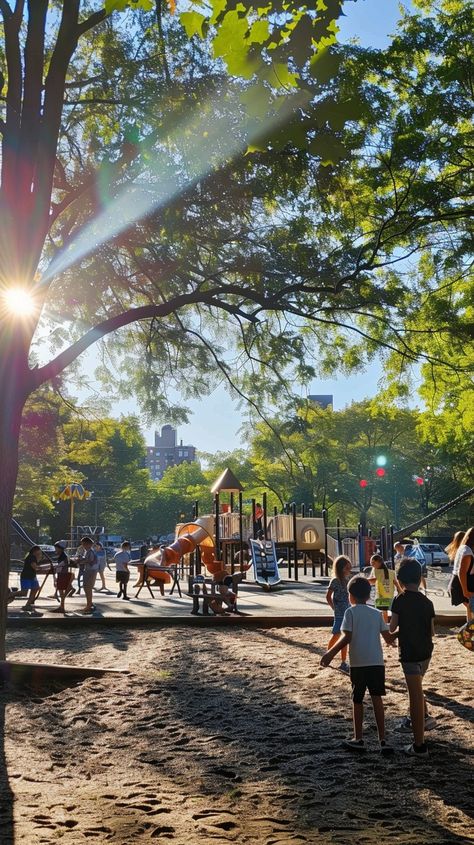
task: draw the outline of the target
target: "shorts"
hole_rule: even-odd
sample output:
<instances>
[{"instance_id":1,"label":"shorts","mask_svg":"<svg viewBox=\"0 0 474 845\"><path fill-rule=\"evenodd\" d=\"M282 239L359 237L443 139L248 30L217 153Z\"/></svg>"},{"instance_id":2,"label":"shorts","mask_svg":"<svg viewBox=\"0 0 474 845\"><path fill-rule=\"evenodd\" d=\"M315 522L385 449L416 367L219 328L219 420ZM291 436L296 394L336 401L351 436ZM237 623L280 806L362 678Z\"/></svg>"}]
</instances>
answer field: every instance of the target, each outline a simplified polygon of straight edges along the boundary
<instances>
[{"instance_id":1,"label":"shorts","mask_svg":"<svg viewBox=\"0 0 474 845\"><path fill-rule=\"evenodd\" d=\"M362 704L366 690L368 689L370 696L383 696L386 694L385 685L385 666L381 665L374 666L350 667L350 675L352 687L352 699L354 703Z\"/></svg>"},{"instance_id":2,"label":"shorts","mask_svg":"<svg viewBox=\"0 0 474 845\"><path fill-rule=\"evenodd\" d=\"M67 590L70 586L73 577L72 573L66 572L62 572L57 574L57 580L56 584L59 591Z\"/></svg>"},{"instance_id":3,"label":"shorts","mask_svg":"<svg viewBox=\"0 0 474 845\"><path fill-rule=\"evenodd\" d=\"M107 564L106 558L101 558L99 561L98 568L99 566L98 571L99 573L103 573L105 571Z\"/></svg>"},{"instance_id":4,"label":"shorts","mask_svg":"<svg viewBox=\"0 0 474 845\"><path fill-rule=\"evenodd\" d=\"M343 615L335 615L334 617L334 621L332 629L332 633L335 634L340 633L343 620Z\"/></svg>"},{"instance_id":5,"label":"shorts","mask_svg":"<svg viewBox=\"0 0 474 845\"><path fill-rule=\"evenodd\" d=\"M85 568L83 575L83 583L84 587L93 587L95 583L98 574L95 569Z\"/></svg>"},{"instance_id":6,"label":"shorts","mask_svg":"<svg viewBox=\"0 0 474 845\"><path fill-rule=\"evenodd\" d=\"M24 578L20 578L21 590L32 590L39 589L39 583L37 577L30 579Z\"/></svg>"},{"instance_id":7,"label":"shorts","mask_svg":"<svg viewBox=\"0 0 474 845\"><path fill-rule=\"evenodd\" d=\"M448 588L448 592L450 596L451 601L451 605L456 607L466 602L460 580L458 575L453 575Z\"/></svg>"},{"instance_id":8,"label":"shorts","mask_svg":"<svg viewBox=\"0 0 474 845\"><path fill-rule=\"evenodd\" d=\"M374 604L376 609L381 610L389 610L391 606L392 600L390 599L377 599L376 597Z\"/></svg>"},{"instance_id":9,"label":"shorts","mask_svg":"<svg viewBox=\"0 0 474 845\"><path fill-rule=\"evenodd\" d=\"M402 669L405 675L415 675L424 676L429 666L430 662L430 658L420 661L401 661Z\"/></svg>"},{"instance_id":10,"label":"shorts","mask_svg":"<svg viewBox=\"0 0 474 845\"><path fill-rule=\"evenodd\" d=\"M116 581L117 583L126 584L129 582L130 576L130 572L121 571L117 571L119 572L116 572Z\"/></svg>"}]
</instances>

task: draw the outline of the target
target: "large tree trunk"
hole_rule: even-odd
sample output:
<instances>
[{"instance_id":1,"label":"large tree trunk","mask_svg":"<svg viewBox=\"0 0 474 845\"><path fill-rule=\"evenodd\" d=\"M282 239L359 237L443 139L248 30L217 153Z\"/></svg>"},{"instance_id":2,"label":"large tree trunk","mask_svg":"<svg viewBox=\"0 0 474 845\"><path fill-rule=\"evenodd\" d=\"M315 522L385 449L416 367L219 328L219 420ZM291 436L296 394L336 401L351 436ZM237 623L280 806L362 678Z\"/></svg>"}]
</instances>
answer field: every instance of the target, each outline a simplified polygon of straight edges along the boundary
<instances>
[{"instance_id":1,"label":"large tree trunk","mask_svg":"<svg viewBox=\"0 0 474 845\"><path fill-rule=\"evenodd\" d=\"M0 659L5 659L5 644L7 613L7 599L10 553L11 521L18 469L18 450L22 411L30 386L30 373L27 366L24 352L12 355L5 351L5 343L0 343L0 474L0 628Z\"/></svg>"}]
</instances>

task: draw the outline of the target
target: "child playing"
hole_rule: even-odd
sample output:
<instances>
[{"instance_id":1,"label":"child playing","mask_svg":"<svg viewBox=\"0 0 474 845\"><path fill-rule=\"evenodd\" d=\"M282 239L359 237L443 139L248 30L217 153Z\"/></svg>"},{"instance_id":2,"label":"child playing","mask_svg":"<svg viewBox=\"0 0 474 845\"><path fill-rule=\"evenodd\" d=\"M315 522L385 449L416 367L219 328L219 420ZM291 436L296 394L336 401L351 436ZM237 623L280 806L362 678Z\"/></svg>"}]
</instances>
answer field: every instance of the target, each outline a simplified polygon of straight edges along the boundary
<instances>
[{"instance_id":1,"label":"child playing","mask_svg":"<svg viewBox=\"0 0 474 845\"><path fill-rule=\"evenodd\" d=\"M394 562L398 567L398 565L401 561L404 555L404 548L403 544L399 541L395 543L394 544L394 551L395 553L394 558Z\"/></svg>"},{"instance_id":2,"label":"child playing","mask_svg":"<svg viewBox=\"0 0 474 845\"><path fill-rule=\"evenodd\" d=\"M400 592L399 586L395 577L395 573L387 567L381 555L377 553L371 556L370 563L372 566L372 571L368 579L370 583L375 585L375 606L377 610L381 611L384 621L388 624L388 610L390 609L396 588Z\"/></svg>"},{"instance_id":3,"label":"child playing","mask_svg":"<svg viewBox=\"0 0 474 845\"><path fill-rule=\"evenodd\" d=\"M80 545L77 551L76 557L71 558L71 563L79 566L79 571L82 567L82 583L84 590L86 601L86 606L78 612L84 615L89 615L93 613L95 609L93 602L93 591L97 574L98 568L97 558L93 547L95 542L89 536L81 537ZM80 583L78 574L78 585ZM78 594L81 592L79 588Z\"/></svg>"},{"instance_id":4,"label":"child playing","mask_svg":"<svg viewBox=\"0 0 474 845\"><path fill-rule=\"evenodd\" d=\"M351 561L346 557L342 555L334 559L333 568L333 576L328 588L326 595L326 600L334 612L334 621L332 629L332 636L329 641L328 646L330 650L338 640L345 611L349 606L349 599L347 587L351 572ZM348 674L349 667L346 661L347 651L347 645L343 645L341 652L341 660L340 669Z\"/></svg>"},{"instance_id":5,"label":"child playing","mask_svg":"<svg viewBox=\"0 0 474 845\"><path fill-rule=\"evenodd\" d=\"M60 604L59 608L55 608L50 612L55 612L65 614L65 599L71 589L71 585L73 578L73 573L69 572L69 560L66 552L67 544L67 540L59 540L54 543L55 552L58 558L55 565L56 577L56 584L60 599Z\"/></svg>"},{"instance_id":6,"label":"child playing","mask_svg":"<svg viewBox=\"0 0 474 845\"><path fill-rule=\"evenodd\" d=\"M28 593L27 601L23 609L31 611L34 610L34 603L40 588L37 576L38 567L40 562L43 558L43 554L41 548L37 545L33 545L24 559L23 567L20 575L21 595Z\"/></svg>"},{"instance_id":7,"label":"child playing","mask_svg":"<svg viewBox=\"0 0 474 845\"><path fill-rule=\"evenodd\" d=\"M412 558L403 558L398 571L398 580L404 591L393 600L390 632L397 632L399 644L400 660L408 690L409 699L410 717L402 721L401 730L413 730L413 743L403 749L406 754L416 756L428 756L428 749L424 740L424 729L434 725L434 719L429 716L423 690L423 678L428 668L433 648L434 618L434 607L431 601L418 591L422 576L422 570L420 564Z\"/></svg>"},{"instance_id":8,"label":"child playing","mask_svg":"<svg viewBox=\"0 0 474 845\"><path fill-rule=\"evenodd\" d=\"M381 753L385 755L393 754L393 749L386 744L384 709L382 698L385 694L385 668L380 636L388 643L392 644L393 638L388 632L388 627L378 611L367 605L371 589L369 581L359 574L351 579L348 586L350 606L346 611L342 623L342 635L334 646L328 650L321 660L321 666L328 666L335 655L349 644L350 658L350 673L352 688L354 738L344 741L344 747L359 752L367 750L363 738L363 700L367 688L370 694L377 727Z\"/></svg>"},{"instance_id":9,"label":"child playing","mask_svg":"<svg viewBox=\"0 0 474 845\"><path fill-rule=\"evenodd\" d=\"M130 573L128 565L131 559L131 545L127 540L121 543L121 550L114 555L114 560L116 568L116 582L120 584L120 588L117 597L126 600L131 600L127 595L127 585L130 578Z\"/></svg>"}]
</instances>

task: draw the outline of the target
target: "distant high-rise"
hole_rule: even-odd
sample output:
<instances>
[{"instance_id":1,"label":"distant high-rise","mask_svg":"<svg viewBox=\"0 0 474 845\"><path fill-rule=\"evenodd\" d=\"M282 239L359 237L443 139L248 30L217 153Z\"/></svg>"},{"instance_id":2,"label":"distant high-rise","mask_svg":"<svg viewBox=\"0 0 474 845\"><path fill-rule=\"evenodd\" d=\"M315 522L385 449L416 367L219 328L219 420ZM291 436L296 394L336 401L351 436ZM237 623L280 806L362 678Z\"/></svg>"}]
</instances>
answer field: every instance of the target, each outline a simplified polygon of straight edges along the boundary
<instances>
[{"instance_id":1,"label":"distant high-rise","mask_svg":"<svg viewBox=\"0 0 474 845\"><path fill-rule=\"evenodd\" d=\"M323 409L327 409L329 407L333 408L333 395L308 395L308 400L318 405Z\"/></svg>"},{"instance_id":2,"label":"distant high-rise","mask_svg":"<svg viewBox=\"0 0 474 845\"><path fill-rule=\"evenodd\" d=\"M183 445L182 439L177 446L177 431L170 425L164 425L161 429L161 434L155 431L155 445L147 447L146 454L145 464L153 480L160 480L168 467L180 464L184 462L191 462L195 460L196 454L196 450L194 446L190 445Z\"/></svg>"}]
</instances>

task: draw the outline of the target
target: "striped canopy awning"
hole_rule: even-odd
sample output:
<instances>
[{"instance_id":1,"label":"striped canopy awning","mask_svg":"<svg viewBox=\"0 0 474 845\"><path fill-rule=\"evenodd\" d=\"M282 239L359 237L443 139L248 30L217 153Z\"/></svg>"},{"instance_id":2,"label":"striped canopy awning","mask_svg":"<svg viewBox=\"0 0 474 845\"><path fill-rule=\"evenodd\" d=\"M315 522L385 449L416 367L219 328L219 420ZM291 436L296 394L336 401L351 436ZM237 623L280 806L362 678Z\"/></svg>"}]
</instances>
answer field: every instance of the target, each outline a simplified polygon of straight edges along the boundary
<instances>
[{"instance_id":1,"label":"striped canopy awning","mask_svg":"<svg viewBox=\"0 0 474 845\"><path fill-rule=\"evenodd\" d=\"M73 499L84 500L91 497L91 493L85 489L81 483L77 482L71 482L61 486L58 496L60 500L66 500Z\"/></svg>"}]
</instances>

